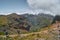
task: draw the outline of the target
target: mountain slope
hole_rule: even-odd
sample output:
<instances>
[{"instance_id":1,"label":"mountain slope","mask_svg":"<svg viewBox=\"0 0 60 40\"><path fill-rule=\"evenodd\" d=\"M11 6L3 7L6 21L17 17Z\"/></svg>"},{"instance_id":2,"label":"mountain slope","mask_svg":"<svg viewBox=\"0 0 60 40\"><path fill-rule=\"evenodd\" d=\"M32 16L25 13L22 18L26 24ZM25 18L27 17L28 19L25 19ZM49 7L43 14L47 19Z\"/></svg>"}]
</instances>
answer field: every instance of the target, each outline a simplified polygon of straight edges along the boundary
<instances>
[{"instance_id":1,"label":"mountain slope","mask_svg":"<svg viewBox=\"0 0 60 40\"><path fill-rule=\"evenodd\" d=\"M53 18L53 16L48 14L37 14L39 15L28 14L18 15L15 13L11 13L13 14L5 15L0 15L0 32L6 32L3 30L5 30L10 34L14 34L15 32L15 34L19 32L22 33L28 32L32 32L39 31L41 28L46 27L49 25L50 25L51 22Z\"/></svg>"}]
</instances>

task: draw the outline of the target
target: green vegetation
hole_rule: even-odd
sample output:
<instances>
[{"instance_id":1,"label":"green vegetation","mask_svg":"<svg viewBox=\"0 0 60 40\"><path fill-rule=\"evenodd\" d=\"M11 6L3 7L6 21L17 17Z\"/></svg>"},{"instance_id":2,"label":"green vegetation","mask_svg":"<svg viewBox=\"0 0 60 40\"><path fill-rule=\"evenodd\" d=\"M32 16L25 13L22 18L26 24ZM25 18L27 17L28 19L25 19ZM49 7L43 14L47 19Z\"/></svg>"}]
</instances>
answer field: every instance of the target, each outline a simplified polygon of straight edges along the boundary
<instances>
[{"instance_id":1,"label":"green vegetation","mask_svg":"<svg viewBox=\"0 0 60 40\"><path fill-rule=\"evenodd\" d=\"M4 35L4 32L0 32L0 35Z\"/></svg>"},{"instance_id":2,"label":"green vegetation","mask_svg":"<svg viewBox=\"0 0 60 40\"><path fill-rule=\"evenodd\" d=\"M0 18L0 25L7 25L7 20L8 22L7 17L3 16L2 16Z\"/></svg>"},{"instance_id":3,"label":"green vegetation","mask_svg":"<svg viewBox=\"0 0 60 40\"><path fill-rule=\"evenodd\" d=\"M28 33L26 34L30 34L29 35L21 37L20 35L19 37L19 33L17 36L13 37L8 37L10 36L6 37L0 37L1 40L6 40L4 39L11 40L58 40L57 37L57 35L56 34L50 34L53 33L53 31L50 33L49 31L46 33L42 31L49 30L51 30L47 27L45 28L43 28L40 32L36 32Z\"/></svg>"},{"instance_id":4,"label":"green vegetation","mask_svg":"<svg viewBox=\"0 0 60 40\"><path fill-rule=\"evenodd\" d=\"M0 32L4 32L2 33L6 32L3 30L5 30L10 34L18 34L18 29L20 33L27 33L40 31L42 28L46 27L51 24L51 22L53 18L53 16L48 14L37 14L39 15L28 14L18 15L15 13L11 13L13 14L5 15L0 15Z\"/></svg>"},{"instance_id":5,"label":"green vegetation","mask_svg":"<svg viewBox=\"0 0 60 40\"><path fill-rule=\"evenodd\" d=\"M0 16L0 40L58 40L57 36L58 36L57 32L51 29L53 29L54 28L50 28L49 25L51 24L53 17L52 15L44 14L40 14L36 15L28 14L18 15L14 13L9 15L4 15Z\"/></svg>"}]
</instances>

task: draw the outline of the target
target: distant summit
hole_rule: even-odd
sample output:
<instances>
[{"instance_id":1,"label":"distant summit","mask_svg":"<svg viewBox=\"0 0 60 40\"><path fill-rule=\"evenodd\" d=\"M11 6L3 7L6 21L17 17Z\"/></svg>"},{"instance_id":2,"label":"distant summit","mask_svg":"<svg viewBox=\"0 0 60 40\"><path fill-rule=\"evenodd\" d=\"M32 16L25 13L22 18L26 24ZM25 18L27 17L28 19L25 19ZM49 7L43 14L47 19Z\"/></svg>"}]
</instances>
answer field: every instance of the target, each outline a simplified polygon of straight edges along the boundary
<instances>
[{"instance_id":1,"label":"distant summit","mask_svg":"<svg viewBox=\"0 0 60 40\"><path fill-rule=\"evenodd\" d=\"M53 20L52 24L58 22L60 22L60 15L56 15Z\"/></svg>"},{"instance_id":2,"label":"distant summit","mask_svg":"<svg viewBox=\"0 0 60 40\"><path fill-rule=\"evenodd\" d=\"M12 14L8 14L11 15L19 15L16 13L10 13Z\"/></svg>"}]
</instances>

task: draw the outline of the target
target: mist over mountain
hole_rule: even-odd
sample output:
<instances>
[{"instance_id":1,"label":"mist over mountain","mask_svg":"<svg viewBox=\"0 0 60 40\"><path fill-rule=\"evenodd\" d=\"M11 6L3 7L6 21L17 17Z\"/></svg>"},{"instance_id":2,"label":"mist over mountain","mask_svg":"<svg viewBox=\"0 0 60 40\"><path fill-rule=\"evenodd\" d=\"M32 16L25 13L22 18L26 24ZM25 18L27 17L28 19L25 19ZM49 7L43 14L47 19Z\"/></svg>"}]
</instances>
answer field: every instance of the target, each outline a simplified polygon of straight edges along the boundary
<instances>
[{"instance_id":1,"label":"mist over mountain","mask_svg":"<svg viewBox=\"0 0 60 40\"><path fill-rule=\"evenodd\" d=\"M42 10L44 13L44 11L49 12L51 12L48 14L52 14L50 13L54 14L58 15L56 14L60 15L60 0L27 0L27 2L30 8L36 10Z\"/></svg>"}]
</instances>

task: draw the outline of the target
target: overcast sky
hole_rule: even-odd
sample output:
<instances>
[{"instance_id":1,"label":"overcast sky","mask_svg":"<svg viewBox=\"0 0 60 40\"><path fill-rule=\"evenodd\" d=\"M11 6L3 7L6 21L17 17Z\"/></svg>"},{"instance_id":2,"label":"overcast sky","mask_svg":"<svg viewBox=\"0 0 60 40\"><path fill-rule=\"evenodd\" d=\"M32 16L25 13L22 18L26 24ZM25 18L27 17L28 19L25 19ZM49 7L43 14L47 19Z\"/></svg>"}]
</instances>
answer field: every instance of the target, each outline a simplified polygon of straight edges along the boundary
<instances>
[{"instance_id":1,"label":"overcast sky","mask_svg":"<svg viewBox=\"0 0 60 40\"><path fill-rule=\"evenodd\" d=\"M16 13L21 14L27 13L34 14L38 14L39 12L43 12L43 13L55 15L56 14L60 14L60 0L0 0L0 14L8 14L16 12Z\"/></svg>"}]
</instances>

